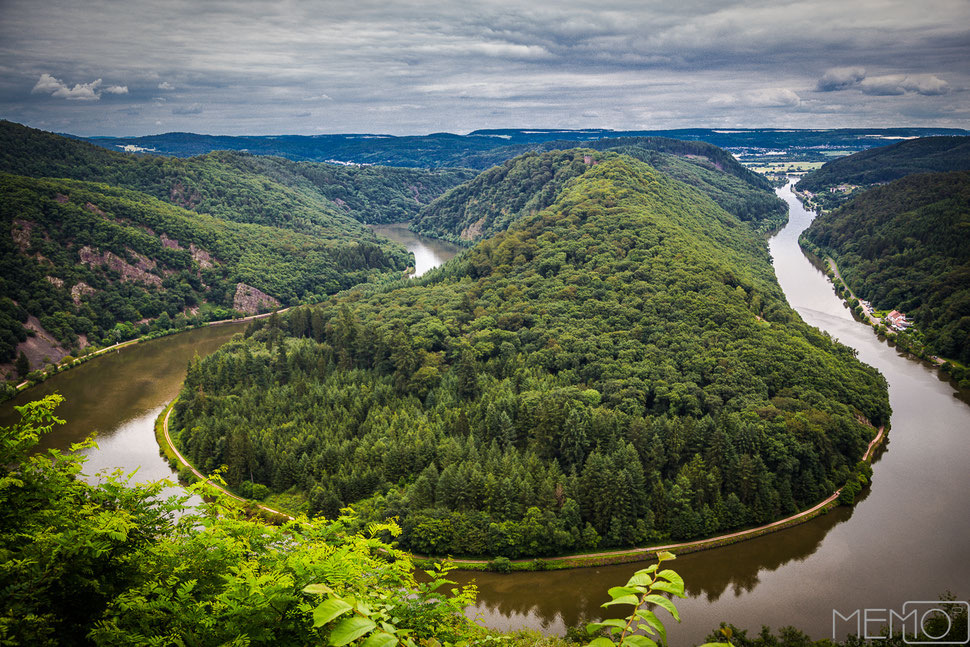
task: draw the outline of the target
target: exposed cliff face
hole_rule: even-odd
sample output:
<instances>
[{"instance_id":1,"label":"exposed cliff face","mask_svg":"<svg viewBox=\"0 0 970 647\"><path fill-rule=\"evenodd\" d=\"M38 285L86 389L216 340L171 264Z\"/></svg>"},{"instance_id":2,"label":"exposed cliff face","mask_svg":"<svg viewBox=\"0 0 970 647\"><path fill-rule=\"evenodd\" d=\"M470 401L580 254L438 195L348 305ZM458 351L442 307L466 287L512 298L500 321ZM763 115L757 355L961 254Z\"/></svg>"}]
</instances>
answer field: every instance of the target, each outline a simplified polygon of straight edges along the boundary
<instances>
[{"instance_id":1,"label":"exposed cliff face","mask_svg":"<svg viewBox=\"0 0 970 647\"><path fill-rule=\"evenodd\" d=\"M161 286L162 278L150 271L156 268L156 262L132 250L127 250L135 258L136 264L131 264L110 251L101 252L89 246L84 246L79 251L81 263L90 266L106 265L111 269L120 273L123 281L134 281L149 285Z\"/></svg>"},{"instance_id":2,"label":"exposed cliff face","mask_svg":"<svg viewBox=\"0 0 970 647\"><path fill-rule=\"evenodd\" d=\"M248 314L254 314L262 310L275 308L280 306L280 302L273 297L264 293L256 288L240 282L238 283L233 302L233 308L238 311Z\"/></svg>"}]
</instances>

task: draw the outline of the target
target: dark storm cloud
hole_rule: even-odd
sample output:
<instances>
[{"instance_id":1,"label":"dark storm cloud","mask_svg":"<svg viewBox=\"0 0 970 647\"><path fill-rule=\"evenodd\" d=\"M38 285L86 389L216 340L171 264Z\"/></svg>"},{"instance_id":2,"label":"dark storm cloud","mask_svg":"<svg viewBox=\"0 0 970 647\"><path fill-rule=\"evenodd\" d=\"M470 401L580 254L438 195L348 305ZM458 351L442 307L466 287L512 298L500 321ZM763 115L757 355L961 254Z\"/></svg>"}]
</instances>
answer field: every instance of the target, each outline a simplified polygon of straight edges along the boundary
<instances>
[{"instance_id":1,"label":"dark storm cloud","mask_svg":"<svg viewBox=\"0 0 970 647\"><path fill-rule=\"evenodd\" d=\"M962 0L929 0L919 3L890 0L773 2L641 1L476 2L283 1L278 3L209 1L3 0L0 13L0 115L42 127L88 134L132 134L183 129L235 133L374 131L408 133L504 126L609 127L893 125L916 114L926 124L967 126L968 112L956 90L970 86L970 4ZM109 95L113 106L140 111L123 121L103 109Z\"/></svg>"}]
</instances>

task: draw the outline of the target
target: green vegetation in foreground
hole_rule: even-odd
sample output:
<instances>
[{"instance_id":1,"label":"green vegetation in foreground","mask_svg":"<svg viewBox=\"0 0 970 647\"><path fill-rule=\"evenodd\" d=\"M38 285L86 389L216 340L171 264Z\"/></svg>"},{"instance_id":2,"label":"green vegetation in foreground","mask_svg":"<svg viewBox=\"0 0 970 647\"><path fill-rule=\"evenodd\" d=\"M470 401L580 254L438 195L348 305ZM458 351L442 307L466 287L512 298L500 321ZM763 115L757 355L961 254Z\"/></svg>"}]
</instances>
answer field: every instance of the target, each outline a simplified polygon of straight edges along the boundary
<instances>
[{"instance_id":1,"label":"green vegetation in foreground","mask_svg":"<svg viewBox=\"0 0 970 647\"><path fill-rule=\"evenodd\" d=\"M410 261L405 250L383 243L368 231L357 240L330 239L266 226L233 222L173 206L141 193L100 184L68 180L38 179L0 173L0 221L10 234L0 238L0 363L14 360L19 344L28 338L27 316L36 317L43 330L66 349L78 349L82 335L87 344L107 345L150 332L185 327L188 323L232 317L239 283L252 286L285 304L319 300L328 294L405 269Z\"/></svg>"},{"instance_id":2,"label":"green vegetation in foreground","mask_svg":"<svg viewBox=\"0 0 970 647\"><path fill-rule=\"evenodd\" d=\"M234 489L252 481L282 493L295 486L307 494L308 513L331 516L350 503L366 521L400 518L402 547L419 554L534 557L690 539L767 522L811 506L849 480L873 432L859 417L881 426L890 417L885 381L850 350L801 322L783 299L761 236L698 192L631 158L618 156L592 167L564 187L550 208L515 221L510 228L418 280L350 292L326 303L257 322L241 337L191 366L172 419L176 442L188 459L208 474L225 464L225 478Z\"/></svg>"},{"instance_id":3,"label":"green vegetation in foreground","mask_svg":"<svg viewBox=\"0 0 970 647\"><path fill-rule=\"evenodd\" d=\"M842 204L860 191L914 174L970 170L970 136L941 136L916 138L877 148L873 148L828 162L819 169L804 176L795 187L800 191L814 193L813 201L824 210L832 209Z\"/></svg>"},{"instance_id":4,"label":"green vegetation in foreground","mask_svg":"<svg viewBox=\"0 0 970 647\"><path fill-rule=\"evenodd\" d=\"M36 452L37 440L59 423L52 411L61 398L55 395L20 407L21 423L0 428L0 613L0 640L4 644L37 646L190 644L202 647L225 645L436 647L493 644L511 647L610 647L655 647L666 644L666 623L681 620L673 599L685 597L684 579L663 564L674 556L661 553L658 562L636 572L624 586L611 588L603 617L583 628L571 628L565 639L524 631L501 633L481 628L464 617L463 607L474 600L474 587L448 588L448 563L431 565L419 583L409 557L387 542L400 532L394 523L374 524L356 533L357 520L345 516L334 521L299 519L272 526L247 517L234 502L201 485L192 489L207 501L192 509L186 507L187 494L161 499L165 481L136 485L118 472L93 485L78 477L85 459L76 453ZM788 626L775 635L765 628L753 639L731 625L724 625L707 640L739 647L855 647L888 644L899 647L914 640L897 634L879 642L851 638L845 642L816 641ZM968 621L962 605L951 605L950 624L940 615L932 618L921 627L936 639L965 636ZM92 446L90 439L75 448Z\"/></svg>"},{"instance_id":5,"label":"green vegetation in foreground","mask_svg":"<svg viewBox=\"0 0 970 647\"><path fill-rule=\"evenodd\" d=\"M877 310L899 310L916 322L916 332L898 334L897 342L921 355L930 353L955 359L964 364L970 362L970 171L914 175L863 193L836 211L819 216L803 234L803 244L819 256L832 255L846 283L858 297L869 300ZM957 380L966 378L955 373Z\"/></svg>"},{"instance_id":6,"label":"green vegetation in foreground","mask_svg":"<svg viewBox=\"0 0 970 647\"><path fill-rule=\"evenodd\" d=\"M787 222L787 206L773 193L770 182L744 168L726 152L704 142L687 142L655 137L606 139L584 144L584 148L572 148L541 153L531 152L504 162L449 192L422 209L410 228L416 232L461 244L470 245L506 229L515 220L526 215L533 215L552 204L567 183L583 174L593 165L622 154L644 161L663 173L698 189L727 211L761 232L774 229ZM576 144L568 142L553 142L567 146Z\"/></svg>"}]
</instances>

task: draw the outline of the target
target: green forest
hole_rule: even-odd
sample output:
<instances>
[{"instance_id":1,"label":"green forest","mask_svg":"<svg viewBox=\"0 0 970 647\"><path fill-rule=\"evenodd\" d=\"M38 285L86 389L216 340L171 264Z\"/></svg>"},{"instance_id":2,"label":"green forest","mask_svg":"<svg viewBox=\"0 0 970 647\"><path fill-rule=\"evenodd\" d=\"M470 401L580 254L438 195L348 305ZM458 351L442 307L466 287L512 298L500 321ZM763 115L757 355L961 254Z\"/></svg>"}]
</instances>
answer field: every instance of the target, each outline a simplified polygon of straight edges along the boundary
<instances>
[{"instance_id":1,"label":"green forest","mask_svg":"<svg viewBox=\"0 0 970 647\"><path fill-rule=\"evenodd\" d=\"M422 278L351 290L323 303L259 321L215 354L192 362L173 417L178 444L194 464L208 472L222 468L226 482L240 493L259 498L271 492L295 494L307 512L332 518L350 504L364 522L400 519L400 546L420 554L535 556L709 535L774 519L822 499L851 477L874 430L890 418L884 378L856 360L852 351L802 322L783 299L758 227L743 222L697 190L627 156L612 155L563 184L548 208L520 216L511 226Z\"/></svg>"},{"instance_id":2,"label":"green forest","mask_svg":"<svg viewBox=\"0 0 970 647\"><path fill-rule=\"evenodd\" d=\"M943 357L955 359L964 364L970 363L970 171L912 175L860 194L838 210L819 216L803 235L806 246L821 255L831 255L838 264L846 284L861 298L867 299L878 309L897 309L913 320L927 349Z\"/></svg>"},{"instance_id":3,"label":"green forest","mask_svg":"<svg viewBox=\"0 0 970 647\"><path fill-rule=\"evenodd\" d=\"M815 194L815 200L825 209L832 209L844 203L857 192L917 173L931 173L970 170L970 136L938 136L907 139L891 145L873 148L827 162L820 168L806 175L795 186L800 191L809 191ZM832 190L845 184L847 190Z\"/></svg>"},{"instance_id":4,"label":"green forest","mask_svg":"<svg viewBox=\"0 0 970 647\"><path fill-rule=\"evenodd\" d=\"M131 476L113 474L94 484L80 477L85 461L80 453L37 452L37 443L61 422L54 416L59 395L20 406L21 421L0 431L0 642L7 645L64 646L194 645L200 647L235 645L365 645L369 647L423 647L496 644L508 647L569 647L606 644L603 628L627 623L619 618L569 629L564 638L523 631L503 633L486 629L465 617L464 607L476 599L474 586L460 587L448 579L450 566L444 562L416 575L412 559L392 543L402 530L396 523L372 524L359 531L360 518L278 520L268 524L209 486L194 485L191 493L205 496L198 505L191 505L187 494L167 495L164 482L134 485ZM685 596L685 582L665 561L663 571L656 563L636 572L625 587L610 588L609 618L626 615L633 603L654 602L659 614L639 614L655 636L677 611L671 598ZM872 640L816 641L790 626L775 633L765 626L756 635L724 623L706 639L723 647L903 647L914 637L897 634ZM967 613L962 611L924 623L924 633L958 642L967 632ZM652 644L633 636L624 645ZM608 644L620 642L617 628ZM633 590L636 600L619 598Z\"/></svg>"},{"instance_id":5,"label":"green forest","mask_svg":"<svg viewBox=\"0 0 970 647\"><path fill-rule=\"evenodd\" d=\"M466 245L479 241L507 228L512 221L524 215L534 214L550 205L568 181L583 174L590 166L618 154L624 154L648 163L660 172L697 188L730 213L766 232L787 223L787 206L773 192L767 180L744 168L726 152L708 144L653 137L604 139L575 148L575 142L552 142L541 147L544 153L530 152L506 161L502 159L511 151L529 148L521 146L497 149L496 166L484 172L474 179L451 190L421 210L410 228L416 232Z\"/></svg>"}]
</instances>

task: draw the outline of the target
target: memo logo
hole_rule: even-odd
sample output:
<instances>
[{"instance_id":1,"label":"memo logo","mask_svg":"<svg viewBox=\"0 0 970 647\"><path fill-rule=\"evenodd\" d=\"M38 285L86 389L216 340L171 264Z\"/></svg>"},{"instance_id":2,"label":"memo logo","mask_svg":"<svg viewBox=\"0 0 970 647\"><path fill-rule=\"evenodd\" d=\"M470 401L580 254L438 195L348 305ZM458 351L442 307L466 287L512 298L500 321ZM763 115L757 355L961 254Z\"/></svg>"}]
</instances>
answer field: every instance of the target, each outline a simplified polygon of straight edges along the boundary
<instances>
[{"instance_id":1,"label":"memo logo","mask_svg":"<svg viewBox=\"0 0 970 647\"><path fill-rule=\"evenodd\" d=\"M887 639L888 635L881 633L871 633L871 629L877 632L888 626L889 634L901 633L904 643L910 645L970 645L970 627L966 619L970 613L970 603L963 601L937 600L935 601L908 601L904 603L900 613L893 609L877 608L857 609L846 615L833 608L832 618L832 638L837 641L837 628L854 620L855 634L869 640Z\"/></svg>"}]
</instances>

